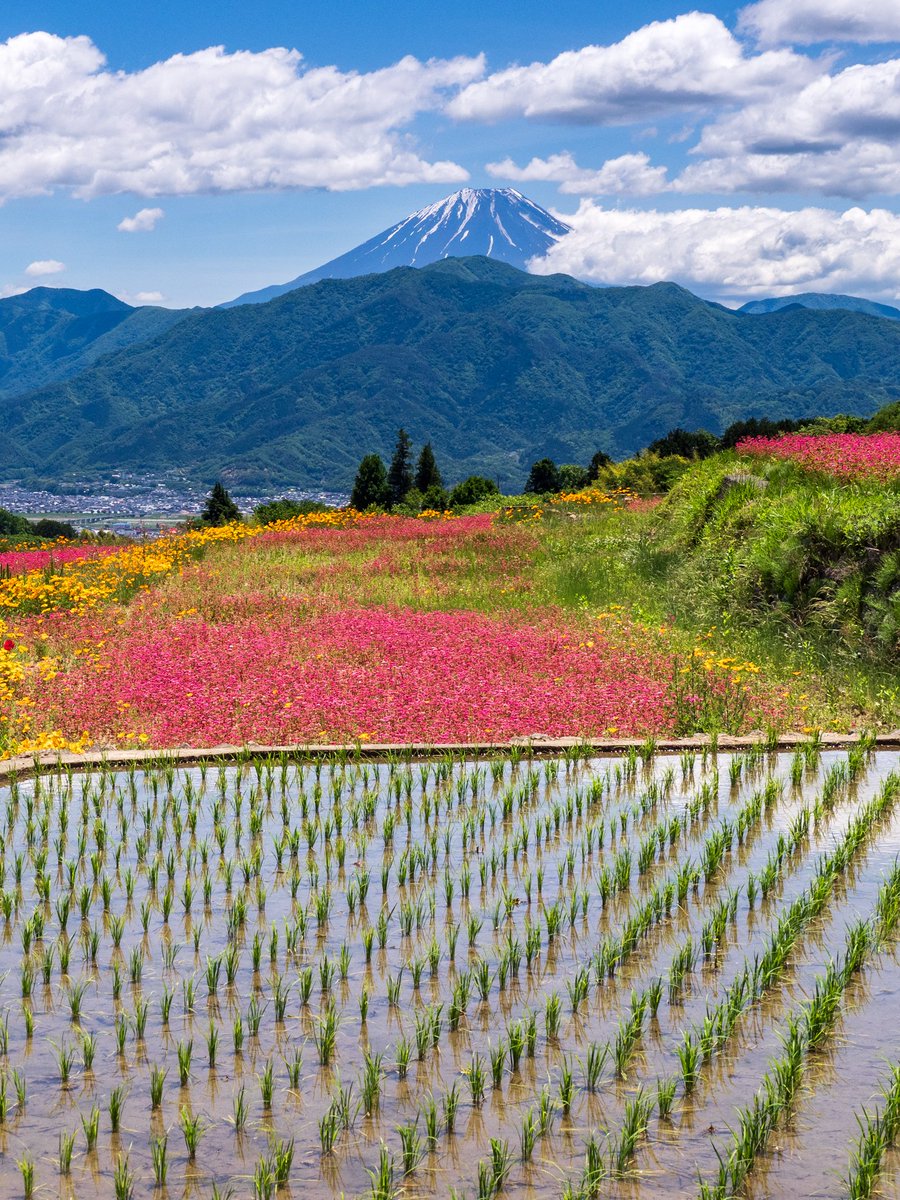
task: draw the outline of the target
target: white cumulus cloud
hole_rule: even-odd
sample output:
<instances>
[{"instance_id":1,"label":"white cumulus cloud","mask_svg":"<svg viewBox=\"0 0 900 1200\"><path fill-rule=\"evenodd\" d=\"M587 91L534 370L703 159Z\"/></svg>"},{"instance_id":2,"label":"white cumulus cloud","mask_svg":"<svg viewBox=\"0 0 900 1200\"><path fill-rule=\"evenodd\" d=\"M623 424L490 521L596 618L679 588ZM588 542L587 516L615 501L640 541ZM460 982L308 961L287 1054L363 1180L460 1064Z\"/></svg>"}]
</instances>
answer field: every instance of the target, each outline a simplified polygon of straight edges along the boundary
<instances>
[{"instance_id":1,"label":"white cumulus cloud","mask_svg":"<svg viewBox=\"0 0 900 1200\"><path fill-rule=\"evenodd\" d=\"M407 128L419 113L441 107L447 95L483 75L482 57L422 61L409 56L384 69L364 73L328 67L306 68L298 51L284 48L228 53L220 46L178 55L135 72L108 70L102 52L86 37L65 38L38 31L0 42L0 199L47 193L63 188L82 198L123 192L146 196L286 188L360 189L374 185L464 181L468 173L454 161L429 161L420 156Z\"/></svg>"},{"instance_id":2,"label":"white cumulus cloud","mask_svg":"<svg viewBox=\"0 0 900 1200\"><path fill-rule=\"evenodd\" d=\"M447 103L447 112L460 119L494 121L516 117L598 124L630 123L683 110L705 111L798 86L820 72L814 61L785 48L752 54L716 16L693 11L669 20L648 24L608 47L593 45L560 54L550 62L511 67L469 84Z\"/></svg>"},{"instance_id":3,"label":"white cumulus cloud","mask_svg":"<svg viewBox=\"0 0 900 1200\"><path fill-rule=\"evenodd\" d=\"M159 305L165 298L162 292L156 291L141 291L135 294L135 303L149 305Z\"/></svg>"},{"instance_id":4,"label":"white cumulus cloud","mask_svg":"<svg viewBox=\"0 0 900 1200\"><path fill-rule=\"evenodd\" d=\"M853 208L840 212L811 207L793 211L764 207L749 207L666 211L611 210L583 200L576 215L563 218L574 228L556 243L544 258L532 262L531 269L539 273L564 272L586 280L611 284L647 284L669 279L721 299L811 291L855 293L895 302L900 298L900 215L885 210Z\"/></svg>"},{"instance_id":5,"label":"white cumulus cloud","mask_svg":"<svg viewBox=\"0 0 900 1200\"><path fill-rule=\"evenodd\" d=\"M51 259L46 260L36 260L29 264L25 269L25 274L31 277L39 277L51 275L59 273L65 270L65 264L59 260Z\"/></svg>"},{"instance_id":6,"label":"white cumulus cloud","mask_svg":"<svg viewBox=\"0 0 900 1200\"><path fill-rule=\"evenodd\" d=\"M873 64L854 64L833 74L826 74L802 87L787 105L783 97L750 104L732 114L723 115L706 126L692 152L700 160L686 169L676 184L682 191L816 191L854 197L900 191L900 58Z\"/></svg>"},{"instance_id":7,"label":"white cumulus cloud","mask_svg":"<svg viewBox=\"0 0 900 1200\"><path fill-rule=\"evenodd\" d=\"M831 41L861 43L885 43L900 40L900 4L895 0L761 0L742 9L739 14L739 29L754 36L763 44L771 45L780 43L811 44Z\"/></svg>"},{"instance_id":8,"label":"white cumulus cloud","mask_svg":"<svg viewBox=\"0 0 900 1200\"><path fill-rule=\"evenodd\" d=\"M579 195L644 195L663 192L668 186L666 168L652 165L649 156L643 152L627 154L608 160L597 171L579 167L570 152L564 151L544 159L536 157L521 168L510 159L488 164L486 169L492 176L524 182L533 181L558 182L560 193Z\"/></svg>"},{"instance_id":9,"label":"white cumulus cloud","mask_svg":"<svg viewBox=\"0 0 900 1200\"><path fill-rule=\"evenodd\" d=\"M116 227L118 231L130 233L137 232L147 232L152 231L165 214L163 208L155 207L141 209L132 217L123 218Z\"/></svg>"}]
</instances>

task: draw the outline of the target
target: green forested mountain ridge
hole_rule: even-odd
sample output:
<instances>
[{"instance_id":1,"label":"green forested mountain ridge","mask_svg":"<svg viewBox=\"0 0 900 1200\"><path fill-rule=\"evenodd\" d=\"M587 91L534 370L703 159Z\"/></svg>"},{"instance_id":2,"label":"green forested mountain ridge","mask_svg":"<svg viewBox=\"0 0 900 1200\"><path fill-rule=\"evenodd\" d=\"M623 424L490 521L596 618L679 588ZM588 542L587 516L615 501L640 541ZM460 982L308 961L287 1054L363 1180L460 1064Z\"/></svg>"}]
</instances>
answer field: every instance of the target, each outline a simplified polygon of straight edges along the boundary
<instances>
[{"instance_id":1,"label":"green forested mountain ridge","mask_svg":"<svg viewBox=\"0 0 900 1200\"><path fill-rule=\"evenodd\" d=\"M853 312L798 309L751 317L708 304L674 284L597 289L563 276L533 276L487 258L467 258L351 279L322 281L263 304L191 313L152 339L110 354L76 377L4 402L6 428L20 453L0 445L0 469L7 475L26 466L60 476L70 471L183 468L202 478L221 474L232 480L346 487L363 452L389 453L398 425L408 429L417 443L430 440L449 480L473 472L497 477L504 487L520 487L532 460L547 454L559 461L587 461L597 448L622 457L676 425L719 431L733 420L750 416L800 416L848 411L866 415L900 395L900 324Z\"/></svg>"},{"instance_id":2,"label":"green forested mountain ridge","mask_svg":"<svg viewBox=\"0 0 900 1200\"><path fill-rule=\"evenodd\" d=\"M750 301L741 306L740 313L756 314L780 311L793 306L799 306L814 309L846 309L884 318L900 321L900 309L863 298L840 294L818 293L801 293L782 297L761 299Z\"/></svg>"},{"instance_id":3,"label":"green forested mountain ridge","mask_svg":"<svg viewBox=\"0 0 900 1200\"><path fill-rule=\"evenodd\" d=\"M136 308L99 289L85 291L61 288L36 287L23 294L0 299L0 398L20 394L79 373L100 357L117 349L143 341L172 326L184 315L181 311L149 306Z\"/></svg>"}]
</instances>

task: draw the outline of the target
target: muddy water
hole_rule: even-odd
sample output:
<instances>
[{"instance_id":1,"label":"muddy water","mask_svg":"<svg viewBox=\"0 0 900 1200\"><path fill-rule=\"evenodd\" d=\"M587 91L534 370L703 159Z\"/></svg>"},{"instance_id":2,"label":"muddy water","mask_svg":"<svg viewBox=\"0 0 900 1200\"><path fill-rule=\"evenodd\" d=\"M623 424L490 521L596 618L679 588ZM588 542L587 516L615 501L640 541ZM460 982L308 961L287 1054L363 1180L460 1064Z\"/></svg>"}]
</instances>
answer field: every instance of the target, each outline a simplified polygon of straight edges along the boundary
<instances>
[{"instance_id":1,"label":"muddy water","mask_svg":"<svg viewBox=\"0 0 900 1200\"><path fill-rule=\"evenodd\" d=\"M8 1014L6 1119L0 1126L0 1196L23 1194L17 1159L33 1159L38 1189L78 1197L114 1196L113 1170L127 1156L134 1196L211 1196L213 1184L252 1197L254 1172L275 1139L295 1140L288 1195L367 1195L383 1141L395 1161L394 1183L414 1196L476 1195L478 1161L490 1155L490 1138L507 1141L512 1162L501 1194L544 1199L580 1177L586 1138L617 1131L634 1090L679 1070L675 1046L762 945L782 909L809 884L816 858L841 835L851 814L899 764L897 754L880 753L783 870L770 899L748 907L744 890L720 952L691 972L680 1004L662 999L656 1021L648 1021L624 1080L606 1063L596 1094L585 1090L584 1066L589 1046L613 1040L633 995L666 973L687 936L695 940L718 902L760 868L800 807L814 799L826 771L844 755L828 754L793 788L788 755L764 758L731 783L728 756L688 765L662 756L631 771L616 761L487 764L428 765L309 768L277 763L222 771L45 778L0 791L8 920L0 916L0 1009ZM697 1170L711 1171L737 1105L749 1101L779 1043L784 1016L800 999L854 917L869 912L884 869L900 850L900 819L881 829L813 927L804 933L782 985L742 1019L734 1047L705 1067L692 1101L677 1093L671 1123L653 1117L627 1178L602 1188L620 1195L696 1195ZM808 1076L813 1089L758 1177L755 1195L839 1195L858 1106L870 1100L896 1042L890 1017L900 976L889 954L863 976L829 1050ZM668 878L771 777L785 784L782 798L729 853L718 872L654 925L614 976L595 986L573 1014L567 984L658 884ZM537 1016L536 1045L492 1085L489 1052L529 1012ZM675 841L640 871L639 847L661 820L688 813L705 786L707 800ZM452 987L482 957L491 965L487 1000L473 992L456 1031L447 1026ZM426 1149L426 1106L456 1086L460 1098L454 1133ZM520 1161L519 1134L525 1114L538 1111L545 1087L554 1113L528 1164ZM340 1088L352 1087L349 1124L323 1155L318 1126ZM523 949L529 924L541 925L537 957L498 979L498 960L509 938ZM629 885L603 905L596 877L630 847ZM332 1062L322 1067L313 1036L329 1001L340 1015ZM368 1114L360 1107L365 1054L383 1054L379 1103ZM403 1181L398 1125L416 1122L423 1157ZM215 995L207 989L206 964L234 946L239 964L231 987L222 966ZM162 1193L154 1188L151 1142L167 1135L168 1184ZM182 1109L202 1117L203 1134L191 1160L180 1127ZM57 1161L59 1131L77 1132L71 1174L60 1178ZM416 1046L416 1024L442 1004L437 1044ZM81 1122L95 1104L102 1110L97 1147L88 1153ZM484 1100L473 1104L469 1084L474 1053L484 1057ZM149 1079L154 1064L167 1070L161 1109L151 1109ZM125 1097L119 1133L110 1131L109 1096L121 1086ZM547 1037L544 1007L554 994L560 998L559 1034ZM383 949L376 934L368 960L362 935L388 913ZM179 1085L177 1046L193 1042L187 1084ZM271 1106L263 1106L260 1079L270 1062L275 1083ZM68 997L79 980L86 984L81 1014L73 1021ZM97 1037L93 1069L82 1067L82 1034ZM69 1082L60 1082L59 1047L75 1051ZM571 1109L564 1113L559 1090L567 1068L573 1072ZM219 1034L215 1068L209 1068L206 1040L212 1021ZM234 1104L242 1088L248 1111L244 1128L234 1128ZM558 905L566 914L551 941L545 913ZM308 966L314 972L309 1004L301 1003L300 976ZM288 991L283 1021L274 1014L278 978ZM396 1060L403 1037L412 1044L405 1076ZM298 1087L290 1086L287 1063L302 1053ZM14 1068L27 1083L24 1108L16 1102ZM890 1159L883 1186L896 1192L896 1162ZM23 999L23 962L34 973L30 996ZM328 889L331 903L319 922L315 901ZM135 1014L148 1005L143 1039L136 1035ZM349 904L368 870L366 901ZM38 912L43 936L23 944ZM128 1027L122 1053L117 1049L116 1020ZM233 1025L240 1016L245 1038L236 1052ZM66 934L56 908L69 897ZM34 1034L27 1036L23 1005L33 1013ZM396 1005L387 993L403 967ZM363 987L370 997L366 1021L359 1014ZM49 880L49 902L37 893L42 875ZM166 991L172 995L168 1023L160 1010ZM468 919L482 921L469 946ZM410 963L423 960L417 987ZM323 989L323 962L334 970Z\"/></svg>"}]
</instances>

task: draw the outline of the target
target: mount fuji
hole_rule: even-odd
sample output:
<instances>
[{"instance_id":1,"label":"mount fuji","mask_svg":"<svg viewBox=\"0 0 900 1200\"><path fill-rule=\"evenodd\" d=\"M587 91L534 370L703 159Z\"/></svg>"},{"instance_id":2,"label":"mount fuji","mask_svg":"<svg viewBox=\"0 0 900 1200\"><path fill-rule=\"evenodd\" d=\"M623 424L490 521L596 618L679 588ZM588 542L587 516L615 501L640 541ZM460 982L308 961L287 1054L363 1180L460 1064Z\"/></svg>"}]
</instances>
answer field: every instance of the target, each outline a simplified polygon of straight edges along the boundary
<instances>
[{"instance_id":1,"label":"mount fuji","mask_svg":"<svg viewBox=\"0 0 900 1200\"><path fill-rule=\"evenodd\" d=\"M465 188L413 213L354 249L286 283L246 293L218 307L224 308L253 303L263 303L300 287L328 278L348 278L383 272L402 266L421 267L449 257L487 256L524 270L531 259L545 254L553 243L570 231L570 227L514 189L479 189Z\"/></svg>"}]
</instances>

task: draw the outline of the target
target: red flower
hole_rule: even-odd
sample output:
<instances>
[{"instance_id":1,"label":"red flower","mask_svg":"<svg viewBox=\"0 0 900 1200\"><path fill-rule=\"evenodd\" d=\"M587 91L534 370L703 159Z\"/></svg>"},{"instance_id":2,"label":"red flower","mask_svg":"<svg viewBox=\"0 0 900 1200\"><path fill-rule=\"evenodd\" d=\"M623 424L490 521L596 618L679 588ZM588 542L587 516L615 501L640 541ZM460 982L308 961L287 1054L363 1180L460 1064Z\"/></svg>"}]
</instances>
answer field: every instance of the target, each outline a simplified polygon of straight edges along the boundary
<instances>
[{"instance_id":1,"label":"red flower","mask_svg":"<svg viewBox=\"0 0 900 1200\"><path fill-rule=\"evenodd\" d=\"M12 651L15 647L15 642L11 639L6 639L3 644L3 649L6 651Z\"/></svg>"}]
</instances>

